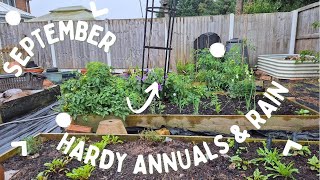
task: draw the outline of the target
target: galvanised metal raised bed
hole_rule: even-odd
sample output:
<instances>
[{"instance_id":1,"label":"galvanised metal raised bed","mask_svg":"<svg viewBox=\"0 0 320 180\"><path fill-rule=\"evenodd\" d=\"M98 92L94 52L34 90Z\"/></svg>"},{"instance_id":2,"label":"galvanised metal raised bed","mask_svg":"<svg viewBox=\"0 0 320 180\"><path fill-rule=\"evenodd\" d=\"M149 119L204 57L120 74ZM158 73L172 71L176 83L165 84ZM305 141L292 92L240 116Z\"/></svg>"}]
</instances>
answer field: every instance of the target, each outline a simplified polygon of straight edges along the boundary
<instances>
[{"instance_id":1,"label":"galvanised metal raised bed","mask_svg":"<svg viewBox=\"0 0 320 180\"><path fill-rule=\"evenodd\" d=\"M261 70L274 77L281 79L302 78L306 78L319 77L319 63L312 62L310 61L306 61L302 63L297 63L293 60L286 60L284 59L288 56L299 56L296 54L272 54L268 55L260 55L258 58L258 70Z\"/></svg>"}]
</instances>

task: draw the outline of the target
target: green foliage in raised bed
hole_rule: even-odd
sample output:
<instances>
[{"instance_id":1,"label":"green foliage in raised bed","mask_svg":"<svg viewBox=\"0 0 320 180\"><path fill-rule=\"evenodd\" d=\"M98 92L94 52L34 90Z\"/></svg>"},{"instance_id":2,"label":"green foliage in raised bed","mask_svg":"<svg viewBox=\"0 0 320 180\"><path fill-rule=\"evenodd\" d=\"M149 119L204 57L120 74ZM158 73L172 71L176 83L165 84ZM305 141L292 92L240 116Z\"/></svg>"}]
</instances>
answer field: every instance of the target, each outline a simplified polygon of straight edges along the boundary
<instances>
[{"instance_id":1,"label":"green foliage in raised bed","mask_svg":"<svg viewBox=\"0 0 320 180\"><path fill-rule=\"evenodd\" d=\"M33 155L39 152L42 142L40 138L36 137L28 137L22 140L26 141L27 147L27 151L28 155ZM18 150L21 151L21 150L22 149ZM19 154L21 154L20 152Z\"/></svg>"},{"instance_id":2,"label":"green foliage in raised bed","mask_svg":"<svg viewBox=\"0 0 320 180\"><path fill-rule=\"evenodd\" d=\"M95 167L88 164L85 165L78 168L73 169L72 172L67 173L66 176L71 179L78 180L88 180L90 178L91 174L95 169Z\"/></svg>"},{"instance_id":3,"label":"green foliage in raised bed","mask_svg":"<svg viewBox=\"0 0 320 180\"><path fill-rule=\"evenodd\" d=\"M301 109L299 111L295 111L295 114L300 115L306 115L310 114L310 111L309 110Z\"/></svg>"},{"instance_id":4,"label":"green foliage in raised bed","mask_svg":"<svg viewBox=\"0 0 320 180\"><path fill-rule=\"evenodd\" d=\"M316 158L318 157L314 155L312 158L308 159L308 164L310 165L310 169L314 171L317 171L319 174L320 170L320 162L318 158Z\"/></svg>"},{"instance_id":5,"label":"green foliage in raised bed","mask_svg":"<svg viewBox=\"0 0 320 180\"><path fill-rule=\"evenodd\" d=\"M62 110L69 113L74 116L81 115L99 115L104 117L108 115L113 115L124 119L130 112L125 99L127 96L132 97L136 97L139 95L129 93L127 88L128 83L123 79L112 76L110 72L110 68L106 65L102 63L98 62L92 62L87 65L87 74L79 77L79 80L70 80L64 83L61 87L62 94L61 98L62 102ZM138 99L134 99L135 101Z\"/></svg>"},{"instance_id":6,"label":"green foliage in raised bed","mask_svg":"<svg viewBox=\"0 0 320 180\"><path fill-rule=\"evenodd\" d=\"M268 180L268 178L272 175L263 175L262 172L260 172L258 168L254 171L254 172L252 176L248 177L247 176L247 180Z\"/></svg>"},{"instance_id":7,"label":"green foliage in raised bed","mask_svg":"<svg viewBox=\"0 0 320 180\"><path fill-rule=\"evenodd\" d=\"M317 63L319 63L320 59L320 52L318 52L311 50L303 50L301 51L300 52L300 57L294 62L297 64L302 63L306 61Z\"/></svg>"},{"instance_id":8,"label":"green foliage in raised bed","mask_svg":"<svg viewBox=\"0 0 320 180\"><path fill-rule=\"evenodd\" d=\"M308 146L304 146L299 150L294 150L292 154L292 156L298 156L298 155L302 156L306 156L311 155L311 152Z\"/></svg>"},{"instance_id":9,"label":"green foliage in raised bed","mask_svg":"<svg viewBox=\"0 0 320 180\"><path fill-rule=\"evenodd\" d=\"M44 180L48 179L49 175L53 173L59 174L64 172L65 173L66 173L68 169L67 170L66 166L72 159L73 158L66 157L61 159L57 159L51 160L53 161L49 163L45 163L44 165L46 168L47 169L41 172L37 175L37 180Z\"/></svg>"},{"instance_id":10,"label":"green foliage in raised bed","mask_svg":"<svg viewBox=\"0 0 320 180\"><path fill-rule=\"evenodd\" d=\"M251 160L245 160L239 157L241 156L238 155L234 155L236 156L232 156L230 159L230 162L234 165L235 165L236 168L240 170L246 170L251 167L251 166L255 164L255 162Z\"/></svg>"},{"instance_id":11,"label":"green foliage in raised bed","mask_svg":"<svg viewBox=\"0 0 320 180\"><path fill-rule=\"evenodd\" d=\"M266 165L273 165L271 166L275 165L275 163L280 161L281 158L279 153L276 147L272 152L272 150L268 150L268 148L267 148L265 143L262 145L264 146L263 148L259 148L257 151L257 152L260 157L260 158L253 159L255 160L253 161L259 162L263 162L265 166Z\"/></svg>"},{"instance_id":12,"label":"green foliage in raised bed","mask_svg":"<svg viewBox=\"0 0 320 180\"><path fill-rule=\"evenodd\" d=\"M282 162L278 161L271 167L266 167L267 170L274 171L274 173L270 174L273 178L279 177L285 177L283 178L287 179L289 178L294 179L293 174L295 173L299 173L298 169L297 169L293 167L294 163L290 162L289 164L280 163Z\"/></svg>"},{"instance_id":13,"label":"green foliage in raised bed","mask_svg":"<svg viewBox=\"0 0 320 180\"><path fill-rule=\"evenodd\" d=\"M148 130L143 130L140 134L140 139L153 142L162 142L166 139L165 138L159 135L156 131Z\"/></svg>"}]
</instances>

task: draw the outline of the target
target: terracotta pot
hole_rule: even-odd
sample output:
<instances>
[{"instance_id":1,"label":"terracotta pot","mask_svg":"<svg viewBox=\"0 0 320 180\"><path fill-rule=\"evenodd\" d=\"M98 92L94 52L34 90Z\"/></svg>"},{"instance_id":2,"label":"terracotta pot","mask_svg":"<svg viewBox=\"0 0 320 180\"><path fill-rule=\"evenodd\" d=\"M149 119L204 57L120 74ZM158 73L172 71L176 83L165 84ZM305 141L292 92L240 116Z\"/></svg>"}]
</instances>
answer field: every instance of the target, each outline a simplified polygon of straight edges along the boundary
<instances>
[{"instance_id":1,"label":"terracotta pot","mask_svg":"<svg viewBox=\"0 0 320 180\"><path fill-rule=\"evenodd\" d=\"M72 123L76 125L78 125L92 127L92 132L96 132L101 121L118 119L122 120L121 118L113 116L105 116L105 117L94 115L91 115L87 116L78 116Z\"/></svg>"}]
</instances>

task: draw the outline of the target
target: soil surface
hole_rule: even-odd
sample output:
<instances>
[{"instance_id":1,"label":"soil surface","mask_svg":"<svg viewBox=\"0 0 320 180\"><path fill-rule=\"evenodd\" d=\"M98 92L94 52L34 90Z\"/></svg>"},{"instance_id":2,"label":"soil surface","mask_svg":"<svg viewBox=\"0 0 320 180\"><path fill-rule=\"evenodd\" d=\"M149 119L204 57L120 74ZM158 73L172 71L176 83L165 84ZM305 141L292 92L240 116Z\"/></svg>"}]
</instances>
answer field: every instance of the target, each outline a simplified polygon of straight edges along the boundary
<instances>
[{"instance_id":1,"label":"soil surface","mask_svg":"<svg viewBox=\"0 0 320 180\"><path fill-rule=\"evenodd\" d=\"M319 112L320 105L319 96L319 79L305 79L301 80L300 79L296 80L277 80L280 84L289 89L289 94L285 95L288 97L293 97L297 100L296 101L314 110ZM270 87L272 86L270 81L266 81L265 83L265 87Z\"/></svg>"},{"instance_id":2,"label":"soil surface","mask_svg":"<svg viewBox=\"0 0 320 180\"><path fill-rule=\"evenodd\" d=\"M200 103L198 115L243 115L250 111L250 110L254 109L260 113L258 114L264 114L258 104L258 100L262 100L278 108L278 111L273 111L272 115L296 115L299 110L303 108L298 105L293 103L286 99L283 101L279 101L282 103L279 107L266 97L261 95L256 96L254 102L252 99L251 107L246 107L246 103L244 99L231 98L225 95L218 95L219 101L221 105L221 112L217 113L214 106L211 105L211 99L202 99ZM195 114L193 105L184 106L180 112L179 106L171 103L165 102L165 108L161 111L158 109L156 109L156 113L163 114ZM147 110L142 113L144 114L153 114L150 105ZM309 113L312 114L314 113Z\"/></svg>"},{"instance_id":3,"label":"soil surface","mask_svg":"<svg viewBox=\"0 0 320 180\"><path fill-rule=\"evenodd\" d=\"M161 143L150 142L142 140L132 142L125 142L124 144L110 145L106 148L114 152L127 153L121 172L117 172L117 159L109 170L103 170L96 167L91 176L90 179L163 179L217 179L221 180L230 179L245 179L253 174L253 172L257 167L265 175L273 173L265 169L266 166L260 163L249 165L248 170L237 169L230 161L230 156L237 154L234 148L230 149L228 153L221 156L219 152L222 148L216 146L212 143L209 143L209 148L212 154L219 154L218 159L210 160L206 163L201 162L198 166L194 165L192 149L196 144L176 141ZM34 158L16 156L6 161L3 165L5 170L20 170L12 179L17 180L25 179L28 180L35 178L39 172L45 170L44 163L50 162L54 159L63 157L62 153L56 150L57 141L48 141L43 144L38 157ZM185 149L189 149L191 160L191 167L184 171L178 163L178 171L173 171L169 166L169 173L163 172L160 174L155 170L154 174L149 174L148 167L148 155L151 154L154 158L158 154L167 153L171 158L170 153L180 151L182 155L183 162L186 163ZM307 163L309 158L314 155L318 155L319 146L315 145L309 145L312 155L303 156L299 155L295 156L282 157L280 162L285 163L294 162L294 168L299 169L299 173L293 174L296 179L318 180L317 171L312 171ZM245 144L239 145L248 149L242 150L239 156L244 160L251 160L258 157L256 150L260 147L262 147L262 143L255 143ZM133 172L138 155L143 155L146 163L148 175L143 175L139 172L136 176ZM69 171L85 164L73 159L65 166ZM51 174L49 179L67 179L64 173L59 174ZM281 154L285 144L273 144L272 148L277 148ZM202 152L205 153L204 147L200 144L198 144ZM93 144L90 141L85 144ZM280 177L276 179L285 179Z\"/></svg>"}]
</instances>

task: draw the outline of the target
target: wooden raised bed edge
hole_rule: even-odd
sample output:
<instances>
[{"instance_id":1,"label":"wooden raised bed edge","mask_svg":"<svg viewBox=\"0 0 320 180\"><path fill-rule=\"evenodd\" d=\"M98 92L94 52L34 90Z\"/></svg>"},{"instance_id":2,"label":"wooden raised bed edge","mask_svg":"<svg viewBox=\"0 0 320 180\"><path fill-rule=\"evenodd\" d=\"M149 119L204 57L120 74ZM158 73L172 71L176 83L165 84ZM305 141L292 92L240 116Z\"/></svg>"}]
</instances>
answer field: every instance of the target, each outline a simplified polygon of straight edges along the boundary
<instances>
[{"instance_id":1,"label":"wooden raised bed edge","mask_svg":"<svg viewBox=\"0 0 320 180\"><path fill-rule=\"evenodd\" d=\"M184 136L171 135L161 136L163 137L168 137L174 140L178 140L186 142L191 142L200 143L204 141L205 142L213 142L214 138L214 136ZM40 137L43 142L49 140L53 140L60 141L62 138L64 134L62 133L49 134L47 133L41 133L43 134L39 134L35 137ZM19 148L12 148L12 149L0 155L0 163L2 163L8 159L18 154L19 150ZM125 141L134 141L140 139L142 135L134 134L130 134L126 135L114 135L117 136L122 140ZM72 137L73 136L77 137L81 137L83 136L87 137L91 140L101 140L102 135L92 134L74 134L70 133L68 137ZM246 141L247 143L262 142L266 141L266 139L252 138L247 138ZM315 145L319 145L319 141L298 141L299 144L304 145L309 145L313 144ZM275 143L285 143L288 141L286 140L273 139L272 142ZM224 139L233 139L235 138L229 137L224 137Z\"/></svg>"},{"instance_id":2,"label":"wooden raised bed edge","mask_svg":"<svg viewBox=\"0 0 320 180\"><path fill-rule=\"evenodd\" d=\"M237 125L243 130L255 130L255 127L248 121L244 115L156 115L150 114L148 115L131 115L127 117L125 123L126 127L141 127L155 129L161 128L163 126L171 128L180 128L185 129L196 132L214 132L228 134L230 133L230 127L233 125ZM306 109L315 114L316 115L274 115L269 119L264 115L260 116L268 121L265 124L261 125L261 130L281 130L295 132L293 131L314 130L319 130L319 112L300 104L294 101L288 99L288 100L304 109Z\"/></svg>"},{"instance_id":3,"label":"wooden raised bed edge","mask_svg":"<svg viewBox=\"0 0 320 180\"><path fill-rule=\"evenodd\" d=\"M17 116L21 116L25 114L38 108L46 106L56 101L57 100L57 96L60 95L60 88L59 86L55 86L53 87L34 94L10 101L0 106L0 124L8 122L10 122L10 118L11 119Z\"/></svg>"}]
</instances>

